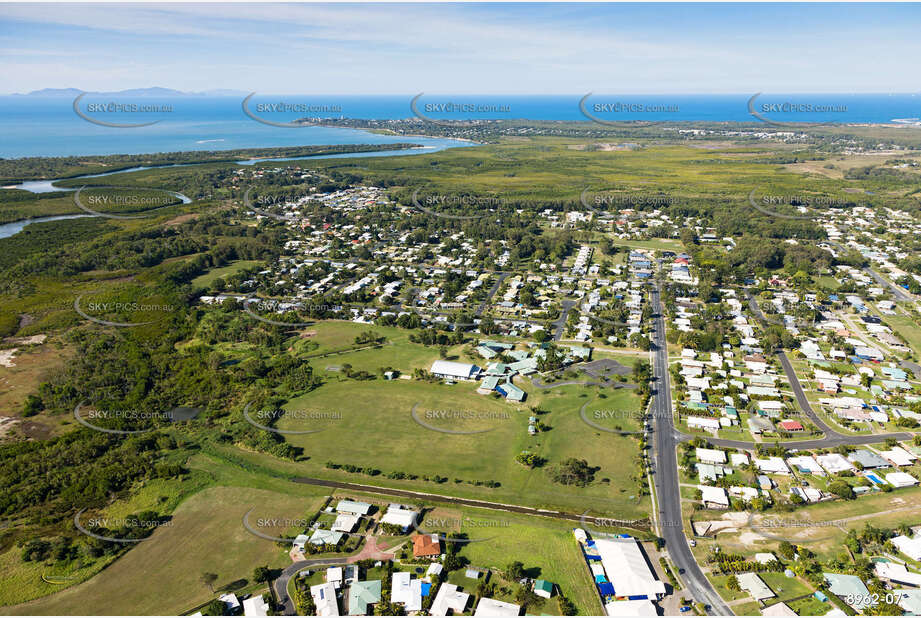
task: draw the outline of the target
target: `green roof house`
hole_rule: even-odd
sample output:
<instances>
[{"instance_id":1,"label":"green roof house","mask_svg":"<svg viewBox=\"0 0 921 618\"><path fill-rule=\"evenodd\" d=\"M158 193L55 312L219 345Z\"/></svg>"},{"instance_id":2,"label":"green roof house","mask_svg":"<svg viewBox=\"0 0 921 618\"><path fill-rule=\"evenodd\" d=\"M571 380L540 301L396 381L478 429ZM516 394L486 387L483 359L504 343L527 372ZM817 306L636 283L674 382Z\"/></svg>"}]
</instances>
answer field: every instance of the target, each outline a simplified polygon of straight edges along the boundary
<instances>
[{"instance_id":1,"label":"green roof house","mask_svg":"<svg viewBox=\"0 0 921 618\"><path fill-rule=\"evenodd\" d=\"M553 595L554 583L545 580L539 579L535 581L534 588L534 593L539 596L549 599Z\"/></svg>"},{"instance_id":2,"label":"green roof house","mask_svg":"<svg viewBox=\"0 0 921 618\"><path fill-rule=\"evenodd\" d=\"M378 604L381 600L381 580L375 580L373 581L353 582L349 588L349 610L348 615L353 616L364 615L368 615L368 605Z\"/></svg>"}]
</instances>

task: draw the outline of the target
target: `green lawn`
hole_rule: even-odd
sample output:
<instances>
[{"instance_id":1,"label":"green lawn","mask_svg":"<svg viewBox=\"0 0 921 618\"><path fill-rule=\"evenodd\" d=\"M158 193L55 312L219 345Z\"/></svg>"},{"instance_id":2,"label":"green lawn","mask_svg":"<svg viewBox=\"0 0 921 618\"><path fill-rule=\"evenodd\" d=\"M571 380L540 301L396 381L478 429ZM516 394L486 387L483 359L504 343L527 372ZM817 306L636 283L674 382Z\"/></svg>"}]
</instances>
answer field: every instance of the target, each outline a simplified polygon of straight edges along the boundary
<instances>
[{"instance_id":1,"label":"green lawn","mask_svg":"<svg viewBox=\"0 0 921 618\"><path fill-rule=\"evenodd\" d=\"M191 282L192 287L198 287L209 288L214 281L219 278L223 278L249 268L260 266L263 262L256 260L237 260L223 267L213 268L207 272L194 278Z\"/></svg>"},{"instance_id":2,"label":"green lawn","mask_svg":"<svg viewBox=\"0 0 921 618\"><path fill-rule=\"evenodd\" d=\"M823 616L833 609L832 605L820 601L814 597L811 596L807 598L787 603L788 606L801 616Z\"/></svg>"},{"instance_id":3,"label":"green lawn","mask_svg":"<svg viewBox=\"0 0 921 618\"><path fill-rule=\"evenodd\" d=\"M453 520L469 518L477 524L460 527L472 539L488 539L487 541L465 544L459 554L469 560L472 566L502 571L512 562L521 560L526 569L533 570L530 575L556 583L564 594L577 605L581 614L598 615L602 610L594 585L580 549L572 534L572 524L562 521L465 508L438 508L431 515L435 517ZM471 579L461 584L469 592L475 592L475 583ZM546 604L539 611L552 610L556 602Z\"/></svg>"},{"instance_id":4,"label":"green lawn","mask_svg":"<svg viewBox=\"0 0 921 618\"><path fill-rule=\"evenodd\" d=\"M309 459L295 464L271 462L297 474L421 489L428 491L583 512L589 502L595 510L628 518L643 517L648 511L648 500L637 493L637 485L628 478L638 451L635 440L590 427L580 417L577 411L595 389L571 386L538 392L524 404L512 404L493 397L475 394L475 383L442 384L408 380L368 381L332 379L316 390L289 402L284 408L294 411L318 411L338 413L339 419L280 419L277 428L292 431L323 429L320 433L286 436L291 444L302 447ZM570 457L584 458L590 465L600 467L594 483L585 488L552 483L546 469ZM594 401L608 409L636 409L632 390L607 391L608 399ZM326 469L327 461L380 469L384 474L375 478ZM384 477L391 472L448 477L449 481L442 486L422 481L394 481ZM527 431L531 404L550 412L539 417L551 429L531 437ZM513 460L523 450L529 450L549 460L543 469L528 470ZM415 421L412 412L415 405L417 418L425 425L451 431L477 431L482 433L460 435L435 431ZM478 487L453 481L498 481L502 486L492 489ZM261 454L254 459L272 460ZM525 384L526 391L538 391ZM437 418L445 412L449 418Z\"/></svg>"},{"instance_id":5,"label":"green lawn","mask_svg":"<svg viewBox=\"0 0 921 618\"><path fill-rule=\"evenodd\" d=\"M921 329L916 322L907 315L902 312L897 315L885 315L879 314L883 321L899 335L907 341L916 358L921 354Z\"/></svg>"},{"instance_id":6,"label":"green lawn","mask_svg":"<svg viewBox=\"0 0 921 618\"><path fill-rule=\"evenodd\" d=\"M198 578L205 570L218 575L215 590L242 578L249 579L255 567L262 565L277 568L291 562L284 551L271 542L252 535L242 525L242 517L250 508L257 507L249 522L264 518L298 518L319 505L320 497L302 491L297 495L286 495L270 491L236 487L215 487L203 491L190 498L176 510L171 526L160 528L150 538L128 552L91 580L42 599L3 609L11 614L69 614L82 607L84 611L110 615L179 614L215 596Z\"/></svg>"},{"instance_id":7,"label":"green lawn","mask_svg":"<svg viewBox=\"0 0 921 618\"><path fill-rule=\"evenodd\" d=\"M779 601L796 597L811 593L815 590L796 578L789 578L782 572L768 572L759 574L764 582L773 590Z\"/></svg>"}]
</instances>

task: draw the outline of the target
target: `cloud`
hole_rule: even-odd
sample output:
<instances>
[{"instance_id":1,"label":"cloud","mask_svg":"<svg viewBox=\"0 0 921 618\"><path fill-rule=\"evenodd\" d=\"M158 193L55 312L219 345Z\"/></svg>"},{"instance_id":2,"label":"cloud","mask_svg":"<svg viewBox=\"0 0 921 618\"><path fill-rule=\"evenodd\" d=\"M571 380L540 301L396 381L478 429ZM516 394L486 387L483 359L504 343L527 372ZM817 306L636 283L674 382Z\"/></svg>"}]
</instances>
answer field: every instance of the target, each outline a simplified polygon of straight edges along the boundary
<instances>
[{"instance_id":1,"label":"cloud","mask_svg":"<svg viewBox=\"0 0 921 618\"><path fill-rule=\"evenodd\" d=\"M420 91L450 93L607 93L800 91L893 90L916 88L910 76L920 47L912 31L918 19L897 19L879 8L881 27L860 29L857 17L842 26L833 7L810 6L797 21L780 7L757 7L758 19L730 7L655 5L637 7L632 5L478 4L208 4L117 4L0 4L0 47L6 59L0 75L17 90L60 86L63 80L83 88L108 89L157 85L186 89L232 88L264 92L413 93ZM888 61L882 66L864 50L885 44ZM834 36L822 36L817 22Z\"/></svg>"}]
</instances>

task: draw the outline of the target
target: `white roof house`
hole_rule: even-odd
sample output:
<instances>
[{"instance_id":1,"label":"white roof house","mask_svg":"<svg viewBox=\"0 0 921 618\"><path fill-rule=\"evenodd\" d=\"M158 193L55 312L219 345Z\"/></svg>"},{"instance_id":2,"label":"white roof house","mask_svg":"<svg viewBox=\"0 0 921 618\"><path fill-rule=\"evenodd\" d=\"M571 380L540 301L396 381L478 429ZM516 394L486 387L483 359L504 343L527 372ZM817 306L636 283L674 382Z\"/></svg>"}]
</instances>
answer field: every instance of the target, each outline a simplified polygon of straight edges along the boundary
<instances>
[{"instance_id":1,"label":"white roof house","mask_svg":"<svg viewBox=\"0 0 921 618\"><path fill-rule=\"evenodd\" d=\"M226 593L218 597L218 600L224 602L228 609L228 610L235 611L240 608L240 603L238 599L234 593Z\"/></svg>"},{"instance_id":2,"label":"white roof house","mask_svg":"<svg viewBox=\"0 0 921 618\"><path fill-rule=\"evenodd\" d=\"M838 453L827 453L829 454L817 455L816 459L823 468L831 474L835 474L847 470L853 470L853 466L845 457Z\"/></svg>"},{"instance_id":3,"label":"white roof house","mask_svg":"<svg viewBox=\"0 0 921 618\"><path fill-rule=\"evenodd\" d=\"M773 456L765 459L761 459L757 458L753 460L756 467L763 473L770 474L770 473L788 475L791 473L783 459L777 456Z\"/></svg>"},{"instance_id":4,"label":"white roof house","mask_svg":"<svg viewBox=\"0 0 921 618\"><path fill-rule=\"evenodd\" d=\"M894 472L885 475L885 480L894 487L899 488L913 486L918 484L918 480L908 473L902 472Z\"/></svg>"},{"instance_id":5,"label":"white roof house","mask_svg":"<svg viewBox=\"0 0 921 618\"><path fill-rule=\"evenodd\" d=\"M786 603L780 602L764 608L760 610L763 617L764 616L782 617L789 616L798 616L798 614L791 609Z\"/></svg>"},{"instance_id":6,"label":"white roof house","mask_svg":"<svg viewBox=\"0 0 921 618\"><path fill-rule=\"evenodd\" d=\"M309 540L309 536L305 534L299 534L293 541L293 546L296 547L302 551L305 545Z\"/></svg>"},{"instance_id":7,"label":"white roof house","mask_svg":"<svg viewBox=\"0 0 921 618\"><path fill-rule=\"evenodd\" d=\"M456 585L445 582L440 586L430 609L431 616L446 616L449 609L456 615L460 614L465 610L470 594L459 591Z\"/></svg>"},{"instance_id":8,"label":"white roof house","mask_svg":"<svg viewBox=\"0 0 921 618\"><path fill-rule=\"evenodd\" d=\"M921 536L916 535L912 537L908 537L903 535L899 535L891 539L894 546L901 552L908 556L912 559L917 561L921 561Z\"/></svg>"},{"instance_id":9,"label":"white roof house","mask_svg":"<svg viewBox=\"0 0 921 618\"><path fill-rule=\"evenodd\" d=\"M492 617L497 616L518 616L520 612L520 606L514 604L485 597L482 597L477 605L474 616L488 616Z\"/></svg>"},{"instance_id":10,"label":"white roof house","mask_svg":"<svg viewBox=\"0 0 921 618\"><path fill-rule=\"evenodd\" d=\"M892 449L884 451L880 451L880 455L887 460L893 465L897 467L907 466L911 465L918 458L901 447L893 447Z\"/></svg>"},{"instance_id":11,"label":"white roof house","mask_svg":"<svg viewBox=\"0 0 921 618\"><path fill-rule=\"evenodd\" d=\"M693 416L689 416L687 419L687 424L689 428L698 428L712 430L719 430L721 426L719 419Z\"/></svg>"},{"instance_id":12,"label":"white roof house","mask_svg":"<svg viewBox=\"0 0 921 618\"><path fill-rule=\"evenodd\" d=\"M715 505L713 506L728 508L730 505L729 498L726 492L723 488L700 485L696 487L702 491L702 500L705 505Z\"/></svg>"},{"instance_id":13,"label":"white roof house","mask_svg":"<svg viewBox=\"0 0 921 618\"><path fill-rule=\"evenodd\" d=\"M312 598L316 607L316 616L340 616L335 587L332 583L327 583L311 586L310 590Z\"/></svg>"},{"instance_id":14,"label":"white roof house","mask_svg":"<svg viewBox=\"0 0 921 618\"><path fill-rule=\"evenodd\" d=\"M786 461L789 466L798 468L804 472L804 473L819 476L825 476L826 474L815 458L809 455L801 455L803 456L789 457Z\"/></svg>"},{"instance_id":15,"label":"white roof house","mask_svg":"<svg viewBox=\"0 0 921 618\"><path fill-rule=\"evenodd\" d=\"M328 567L326 571L326 579L327 583L331 583L338 587L342 583L343 579L343 567Z\"/></svg>"},{"instance_id":16,"label":"white roof house","mask_svg":"<svg viewBox=\"0 0 921 618\"><path fill-rule=\"evenodd\" d=\"M262 594L248 598L243 601L244 616L268 616L269 605L264 600Z\"/></svg>"},{"instance_id":17,"label":"white roof house","mask_svg":"<svg viewBox=\"0 0 921 618\"><path fill-rule=\"evenodd\" d=\"M645 557L636 539L630 538L619 538L617 539L597 539L595 543L603 567L608 579L613 585L619 596L633 597L635 601L643 597L654 601L666 593L665 584L657 579L655 573L649 567Z\"/></svg>"},{"instance_id":18,"label":"white roof house","mask_svg":"<svg viewBox=\"0 0 921 618\"><path fill-rule=\"evenodd\" d=\"M414 525L419 512L402 508L396 505L391 505L386 513L381 519L381 523L385 523L406 529Z\"/></svg>"},{"instance_id":19,"label":"white roof house","mask_svg":"<svg viewBox=\"0 0 921 618\"><path fill-rule=\"evenodd\" d=\"M749 463L749 458L747 454L743 452L744 453L730 453L730 464L733 466L740 466L745 465Z\"/></svg>"},{"instance_id":20,"label":"white roof house","mask_svg":"<svg viewBox=\"0 0 921 618\"><path fill-rule=\"evenodd\" d=\"M699 462L715 464L722 464L727 462L726 452L716 449L700 448L696 448L696 457Z\"/></svg>"},{"instance_id":21,"label":"white roof house","mask_svg":"<svg viewBox=\"0 0 921 618\"><path fill-rule=\"evenodd\" d=\"M339 513L331 528L332 532L340 532L349 533L354 530L360 520L360 516L356 514L344 513Z\"/></svg>"},{"instance_id":22,"label":"white roof house","mask_svg":"<svg viewBox=\"0 0 921 618\"><path fill-rule=\"evenodd\" d=\"M337 504L336 511L340 513L349 513L363 515L367 515L371 508L371 504L352 500L340 500Z\"/></svg>"},{"instance_id":23,"label":"white roof house","mask_svg":"<svg viewBox=\"0 0 921 618\"><path fill-rule=\"evenodd\" d=\"M754 600L759 601L776 596L775 594L760 577L757 573L749 572L736 574L737 580L741 589L746 591Z\"/></svg>"},{"instance_id":24,"label":"white roof house","mask_svg":"<svg viewBox=\"0 0 921 618\"><path fill-rule=\"evenodd\" d=\"M421 580L417 579L412 579L412 574L409 572L393 572L392 580L391 603L403 603L407 612L416 611L421 611L422 607L422 599Z\"/></svg>"},{"instance_id":25,"label":"white roof house","mask_svg":"<svg viewBox=\"0 0 921 618\"><path fill-rule=\"evenodd\" d=\"M887 579L893 582L921 587L921 573L911 572L902 564L894 562L879 562L874 564L876 575L881 579Z\"/></svg>"},{"instance_id":26,"label":"white roof house","mask_svg":"<svg viewBox=\"0 0 921 618\"><path fill-rule=\"evenodd\" d=\"M731 496L739 498L746 502L748 502L760 496L759 490L755 488L746 486L731 486L728 491Z\"/></svg>"}]
</instances>

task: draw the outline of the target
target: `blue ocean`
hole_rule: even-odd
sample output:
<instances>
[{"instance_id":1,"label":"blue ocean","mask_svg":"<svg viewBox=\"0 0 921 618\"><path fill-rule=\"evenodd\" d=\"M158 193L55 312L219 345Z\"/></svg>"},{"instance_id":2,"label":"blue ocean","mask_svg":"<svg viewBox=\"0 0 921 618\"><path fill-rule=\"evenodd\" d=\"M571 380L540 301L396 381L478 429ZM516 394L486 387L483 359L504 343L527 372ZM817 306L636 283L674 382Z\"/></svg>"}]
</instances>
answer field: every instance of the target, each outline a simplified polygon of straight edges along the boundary
<instances>
[{"instance_id":1,"label":"blue ocean","mask_svg":"<svg viewBox=\"0 0 921 618\"><path fill-rule=\"evenodd\" d=\"M157 122L147 126L129 128L98 125L79 116L73 109L74 100L67 96L0 96L0 157L124 154L331 144L378 144L410 141L405 137L386 136L358 130L320 127L279 127L250 118L243 110L243 95L212 97L186 95L126 98L121 95L87 94L78 106L91 119L118 125ZM750 95L591 95L582 102L583 95L561 96L447 95L424 94L410 107L415 95L399 96L274 95L256 96L249 101L246 109L271 123L285 124L301 117L383 119L411 118L417 113L434 120L513 119L587 121L586 112L604 121L641 121L670 122L703 121L761 122L749 113ZM778 122L899 123L917 127L921 116L921 94L858 94L784 95L764 93L752 104L764 117ZM411 141L428 147L432 151L465 144L454 140L414 137Z\"/></svg>"}]
</instances>

